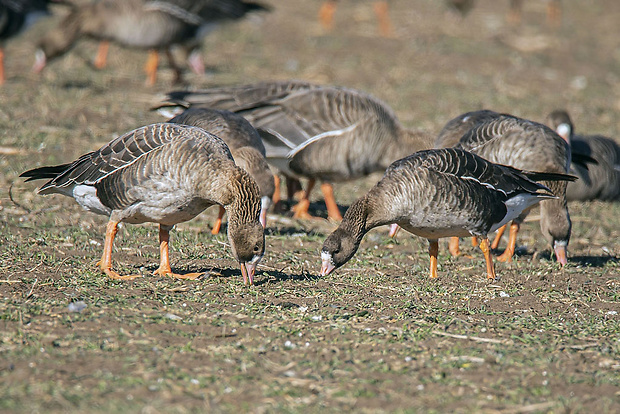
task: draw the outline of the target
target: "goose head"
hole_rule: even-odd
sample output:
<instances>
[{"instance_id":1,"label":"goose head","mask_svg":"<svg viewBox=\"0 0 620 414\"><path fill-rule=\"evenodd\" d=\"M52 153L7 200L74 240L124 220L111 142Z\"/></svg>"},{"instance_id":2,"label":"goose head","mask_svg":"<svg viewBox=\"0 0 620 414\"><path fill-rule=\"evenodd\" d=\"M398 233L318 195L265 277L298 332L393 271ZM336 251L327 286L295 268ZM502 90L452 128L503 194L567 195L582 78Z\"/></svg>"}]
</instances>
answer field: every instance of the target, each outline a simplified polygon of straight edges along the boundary
<instances>
[{"instance_id":1,"label":"goose head","mask_svg":"<svg viewBox=\"0 0 620 414\"><path fill-rule=\"evenodd\" d=\"M339 226L325 241L321 251L322 266L321 267L320 276L327 276L334 270L340 267L350 260L359 248L360 241L358 239L354 234Z\"/></svg>"},{"instance_id":2,"label":"goose head","mask_svg":"<svg viewBox=\"0 0 620 414\"><path fill-rule=\"evenodd\" d=\"M239 263L244 280L244 284L252 285L257 266L264 254L265 246L264 228L258 220L251 222L237 224L229 222L228 231L228 236L232 251L234 256Z\"/></svg>"},{"instance_id":3,"label":"goose head","mask_svg":"<svg viewBox=\"0 0 620 414\"><path fill-rule=\"evenodd\" d=\"M557 134L561 136L565 141L570 143L570 139L573 133L573 125L569 115L565 110L554 110L548 117L548 123L550 124Z\"/></svg>"}]
</instances>

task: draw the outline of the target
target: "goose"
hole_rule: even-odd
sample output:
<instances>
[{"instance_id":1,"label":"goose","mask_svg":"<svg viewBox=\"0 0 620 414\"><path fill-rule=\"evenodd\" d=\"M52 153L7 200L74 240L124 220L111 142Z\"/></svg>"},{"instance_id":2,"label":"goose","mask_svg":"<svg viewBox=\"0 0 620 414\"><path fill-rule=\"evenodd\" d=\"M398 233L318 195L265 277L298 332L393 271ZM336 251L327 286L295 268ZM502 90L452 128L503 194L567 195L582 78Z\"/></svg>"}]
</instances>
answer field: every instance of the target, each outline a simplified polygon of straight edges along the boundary
<instances>
[{"instance_id":1,"label":"goose","mask_svg":"<svg viewBox=\"0 0 620 414\"><path fill-rule=\"evenodd\" d=\"M373 228L384 224L395 223L412 234L429 239L430 277L437 278L438 238L474 236L481 238L480 246L486 261L487 278L493 280L497 278L491 256L487 234L519 216L524 210L541 201L551 200L557 198L550 189L535 181L569 180L575 178L564 174L530 172L492 163L472 153L456 148L423 150L391 164L382 179L366 194L353 203L346 213L338 228L326 238L321 251L321 276L325 276L351 259L357 250L364 235Z\"/></svg>"},{"instance_id":2,"label":"goose","mask_svg":"<svg viewBox=\"0 0 620 414\"><path fill-rule=\"evenodd\" d=\"M322 181L321 188L327 208L329 218L340 221L342 217L333 195L332 182L348 181L379 171L383 171L394 161L421 149L430 148L431 138L427 132L409 130L402 126L391 108L376 98L358 90L332 86L324 86L298 81L275 81L194 91L172 91L156 109L168 111L170 107L210 107L228 110L243 116L259 131L265 145L267 161L288 176L307 178L309 182L302 198L294 208L296 218L308 218L309 196L317 180Z\"/></svg>"},{"instance_id":3,"label":"goose","mask_svg":"<svg viewBox=\"0 0 620 414\"><path fill-rule=\"evenodd\" d=\"M5 83L4 56L3 43L9 39L16 36L25 30L40 18L49 15L49 10L48 5L52 0L0 0L0 85ZM60 0L55 1L60 4Z\"/></svg>"},{"instance_id":4,"label":"goose","mask_svg":"<svg viewBox=\"0 0 620 414\"><path fill-rule=\"evenodd\" d=\"M153 222L159 224L160 266L153 274L184 279L196 279L200 273L180 275L172 272L169 259L169 232L175 224L190 220L210 206L216 204L226 206L229 218L228 237L233 255L239 263L245 284L253 284L256 267L264 253L264 231L259 221L260 205L257 185L248 173L235 165L229 149L221 139L197 127L166 123L158 123L136 129L116 138L98 150L86 154L71 163L28 170L20 175L30 180L49 179L37 192L44 195L56 193L73 197L80 206L95 213L109 216L103 253L98 265L101 271L111 279L132 280L141 275L121 276L112 269L112 247L119 222L136 223Z\"/></svg>"},{"instance_id":5,"label":"goose","mask_svg":"<svg viewBox=\"0 0 620 414\"><path fill-rule=\"evenodd\" d=\"M271 199L275 190L274 177L265 159L265 148L258 133L249 122L239 115L229 111L206 108L189 108L182 113L171 119L168 122L199 127L221 138L229 148L236 164L245 170L254 178L258 185L261 198L261 210L260 219L261 223L265 228L267 211L271 205ZM225 209L221 205L218 217L212 231L213 235L219 233Z\"/></svg>"},{"instance_id":6,"label":"goose","mask_svg":"<svg viewBox=\"0 0 620 414\"><path fill-rule=\"evenodd\" d=\"M552 27L557 27L561 24L562 16L561 0L546 0L546 16L547 24ZM521 24L522 18L523 0L509 0L509 11L507 17L508 22L514 25Z\"/></svg>"},{"instance_id":7,"label":"goose","mask_svg":"<svg viewBox=\"0 0 620 414\"><path fill-rule=\"evenodd\" d=\"M454 144L456 136L460 136L457 144L452 147L470 151L490 161L524 170L557 173L567 173L571 156L570 148L562 138L547 126L521 118L506 114L500 114L489 111L466 113L450 121L435 142L436 146ZM557 198L540 202L541 216L540 225L543 234L553 247L558 262L563 266L567 263L566 250L570 237L571 223L566 201L566 182L546 183ZM508 246L498 260L503 261L511 261L514 254L517 233L529 210L525 210L522 215L516 218L510 227ZM458 126L468 124L477 118L483 120L472 127L462 136ZM459 255L458 239L452 239L450 251L454 255ZM497 248L504 229L501 228L491 247ZM455 130L455 136L451 137L444 131Z\"/></svg>"},{"instance_id":8,"label":"goose","mask_svg":"<svg viewBox=\"0 0 620 414\"><path fill-rule=\"evenodd\" d=\"M35 72L40 72L46 65L48 61L65 53L73 46L80 37L85 36L106 41L113 41L126 46L151 50L145 68L148 86L155 84L159 55L159 50L164 50L175 73L175 81L181 81L181 72L172 55L170 47L177 44L182 44L189 41L194 42L196 37L205 34L212 25L221 20L229 13L236 10L236 6L245 5L249 9L262 5L245 3L241 0L165 0L161 1L139 0L102 0L84 4L76 7L57 27L46 34L39 43L34 68ZM95 66L101 67L105 64L106 42L100 48L98 56L95 61Z\"/></svg>"},{"instance_id":9,"label":"goose","mask_svg":"<svg viewBox=\"0 0 620 414\"><path fill-rule=\"evenodd\" d=\"M213 31L221 24L231 21L239 20L244 17L249 13L255 11L267 11L271 9L263 4L249 2L242 0L204 0L197 2L192 5L186 1L182 2L178 0L163 0L168 3L177 4L199 14L202 22L195 35L182 44L182 48L186 55L190 69L195 73L200 75L204 74L205 69L205 65L200 53L200 48L203 38ZM100 42L98 52L94 61L94 66L99 69L105 68L110 41L104 40ZM200 8L198 11L196 7Z\"/></svg>"},{"instance_id":10,"label":"goose","mask_svg":"<svg viewBox=\"0 0 620 414\"><path fill-rule=\"evenodd\" d=\"M379 30L382 37L391 37L393 32L391 21L389 15L389 8L387 0L376 0L373 5L374 11L377 17L379 25ZM324 0L319 10L318 16L320 22L324 29L330 31L333 27L333 21L337 6L337 0Z\"/></svg>"},{"instance_id":11,"label":"goose","mask_svg":"<svg viewBox=\"0 0 620 414\"><path fill-rule=\"evenodd\" d=\"M572 121L567 111L563 110L555 110L548 117L549 125L570 144L573 152L585 153L595 159L596 163L589 164L587 168L574 162L571 166L571 172L581 178L573 183L569 183L566 194L568 201L585 201L597 199L607 201L620 200L620 147L617 142L610 138L599 135L575 135Z\"/></svg>"}]
</instances>

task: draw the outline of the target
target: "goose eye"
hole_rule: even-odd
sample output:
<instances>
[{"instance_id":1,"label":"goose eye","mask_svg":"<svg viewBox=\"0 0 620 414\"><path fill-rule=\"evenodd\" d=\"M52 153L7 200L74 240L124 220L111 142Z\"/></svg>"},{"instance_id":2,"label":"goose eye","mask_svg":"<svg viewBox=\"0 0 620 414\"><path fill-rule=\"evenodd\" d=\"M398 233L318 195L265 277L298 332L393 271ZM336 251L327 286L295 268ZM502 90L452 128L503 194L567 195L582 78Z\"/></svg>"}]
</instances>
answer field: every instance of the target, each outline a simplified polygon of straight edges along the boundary
<instances>
[{"instance_id":1,"label":"goose eye","mask_svg":"<svg viewBox=\"0 0 620 414\"><path fill-rule=\"evenodd\" d=\"M255 252L253 253L258 253L260 249L258 245L255 245L253 251Z\"/></svg>"}]
</instances>

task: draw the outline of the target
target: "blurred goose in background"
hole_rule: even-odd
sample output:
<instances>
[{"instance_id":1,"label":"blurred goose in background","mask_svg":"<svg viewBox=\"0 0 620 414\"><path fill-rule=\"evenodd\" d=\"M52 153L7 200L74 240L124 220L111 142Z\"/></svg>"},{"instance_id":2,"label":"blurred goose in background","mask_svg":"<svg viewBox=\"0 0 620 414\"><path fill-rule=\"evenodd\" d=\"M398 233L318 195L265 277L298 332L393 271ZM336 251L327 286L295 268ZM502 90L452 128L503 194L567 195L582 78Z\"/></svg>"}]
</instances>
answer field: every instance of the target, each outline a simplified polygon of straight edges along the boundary
<instances>
[{"instance_id":1,"label":"blurred goose in background","mask_svg":"<svg viewBox=\"0 0 620 414\"><path fill-rule=\"evenodd\" d=\"M563 174L520 171L511 167L494 164L474 154L455 148L421 151L393 163L379 182L348 209L340 226L325 240L321 253L322 263L320 275L324 276L346 263L356 252L364 235L373 228L384 224L395 223L411 233L429 239L430 277L437 277L438 238L474 236L481 238L480 247L485 257L488 279L496 279L487 234L521 215L523 211L542 200L548 201L556 198L549 188L534 181L569 180L575 178Z\"/></svg>"},{"instance_id":2,"label":"blurred goose in background","mask_svg":"<svg viewBox=\"0 0 620 414\"><path fill-rule=\"evenodd\" d=\"M361 91L331 86L323 86L297 81L281 81L210 89L192 92L185 91L171 92L159 108L165 110L170 106L193 107L211 107L232 111L246 118L260 132L266 151L267 161L286 175L307 178L309 183L300 202L294 208L296 218L309 218L310 193L317 180L324 182L321 186L329 217L339 221L342 217L333 195L332 182L348 181L379 171L384 171L390 163L416 151L430 147L431 138L429 134L405 129L400 123L391 108L377 99Z\"/></svg>"},{"instance_id":3,"label":"blurred goose in background","mask_svg":"<svg viewBox=\"0 0 620 414\"><path fill-rule=\"evenodd\" d=\"M446 0L446 4L449 9L454 11L458 13L462 17L466 16L471 10L475 4L475 0Z\"/></svg>"},{"instance_id":4,"label":"blurred goose in background","mask_svg":"<svg viewBox=\"0 0 620 414\"><path fill-rule=\"evenodd\" d=\"M379 31L381 36L388 37L392 36L393 31L391 21L389 15L389 8L387 0L375 0L374 3L373 8L378 20L379 26ZM334 25L333 21L337 6L337 0L324 0L319 10L319 20L324 29L330 31L332 30Z\"/></svg>"},{"instance_id":5,"label":"blurred goose in background","mask_svg":"<svg viewBox=\"0 0 620 414\"><path fill-rule=\"evenodd\" d=\"M569 183L566 194L569 201L585 201L597 199L608 201L620 200L620 147L617 142L610 138L599 135L574 135L574 127L569 115L565 110L555 110L548 117L549 125L570 144L573 152L586 154L596 160L596 164L589 164L586 169L583 165L571 164L571 172L581 178L573 183Z\"/></svg>"},{"instance_id":6,"label":"blurred goose in background","mask_svg":"<svg viewBox=\"0 0 620 414\"><path fill-rule=\"evenodd\" d=\"M4 59L4 55L3 44L9 39L16 36L25 30L40 18L50 14L49 12L48 5L52 0L0 0L0 85L5 82ZM60 4L60 0L56 1Z\"/></svg>"},{"instance_id":7,"label":"blurred goose in background","mask_svg":"<svg viewBox=\"0 0 620 414\"><path fill-rule=\"evenodd\" d=\"M460 137L457 144L452 147L470 151L490 161L524 170L554 173L567 173L571 156L570 148L562 138L547 126L520 118L505 114L495 114L491 111L483 111L479 113L466 113L448 122L446 129L441 131L435 145L437 146L455 143L455 137L450 137L446 131L454 131L455 135L462 135L458 125L464 126L477 118L482 120ZM566 182L557 181L545 183L558 198L550 200L545 200L540 203L541 215L540 226L543 234L553 247L557 260L562 266L567 263L566 250L570 237L571 223L566 201ZM517 232L530 209L526 209L523 213L513 221L510 227L509 240L506 250L497 260L503 261L511 261L515 250ZM450 251L454 255L459 255L458 239L451 239ZM505 229L501 228L491 247L496 248Z\"/></svg>"},{"instance_id":8,"label":"blurred goose in background","mask_svg":"<svg viewBox=\"0 0 620 414\"><path fill-rule=\"evenodd\" d=\"M201 21L200 26L194 36L184 41L181 46L186 54L189 67L197 74L204 74L205 69L205 65L201 55L201 51L202 39L222 24L232 21L238 20L244 17L249 13L255 11L267 11L270 9L263 5L243 0L206 0L190 2L189 0L163 0L164 3L169 3L180 7L191 12L200 17ZM101 69L106 65L109 42L108 40L104 40L100 43L98 52L93 64L96 68ZM153 7L153 2L148 2L146 7Z\"/></svg>"},{"instance_id":9,"label":"blurred goose in background","mask_svg":"<svg viewBox=\"0 0 620 414\"><path fill-rule=\"evenodd\" d=\"M552 27L556 27L560 26L562 18L562 13L561 0L545 0L546 4L546 14L547 24ZM514 25L520 24L522 20L522 13L524 0L509 0L510 4L507 18L508 22Z\"/></svg>"},{"instance_id":10,"label":"blurred goose in background","mask_svg":"<svg viewBox=\"0 0 620 414\"><path fill-rule=\"evenodd\" d=\"M271 203L274 191L274 177L265 159L265 148L258 133L247 120L239 115L228 111L204 108L189 108L182 113L171 119L168 122L199 127L220 138L227 144L237 165L247 171L257 182L261 199L261 210L260 219L262 226L266 227L266 215ZM218 219L212 230L213 235L219 233L225 209L220 205Z\"/></svg>"},{"instance_id":11,"label":"blurred goose in background","mask_svg":"<svg viewBox=\"0 0 620 414\"><path fill-rule=\"evenodd\" d=\"M41 71L48 61L65 53L83 36L106 41L114 41L125 46L151 50L145 68L147 75L147 85L155 84L160 50L164 50L175 73L175 81L181 81L181 70L175 62L170 49L174 45L183 44L187 42L194 42L218 22L225 19L227 15L234 16L238 9L242 9L243 15L246 11L264 7L254 3L246 3L241 0L164 0L160 1L138 0L102 0L92 3L86 3L75 8L56 28L49 32L41 39L34 68L37 72ZM104 42L95 61L95 66L102 67L105 63L108 45Z\"/></svg>"},{"instance_id":12,"label":"blurred goose in background","mask_svg":"<svg viewBox=\"0 0 620 414\"><path fill-rule=\"evenodd\" d=\"M260 203L257 185L246 171L236 166L228 148L222 140L200 128L163 122L139 128L117 138L98 150L84 155L72 163L32 169L21 174L29 180L46 179L50 180L38 190L39 194L59 193L73 198L86 210L109 216L103 253L98 267L112 279L131 280L141 275L122 276L112 270L112 245L120 222L137 223L152 222L159 223L160 265L154 274L185 279L196 279L200 273L180 275L172 273L169 260L169 232L175 224L190 220L210 206L216 204L226 206L228 214L228 237L233 254L240 265L245 283L252 284L256 267L264 252L264 231L259 221Z\"/></svg>"}]
</instances>

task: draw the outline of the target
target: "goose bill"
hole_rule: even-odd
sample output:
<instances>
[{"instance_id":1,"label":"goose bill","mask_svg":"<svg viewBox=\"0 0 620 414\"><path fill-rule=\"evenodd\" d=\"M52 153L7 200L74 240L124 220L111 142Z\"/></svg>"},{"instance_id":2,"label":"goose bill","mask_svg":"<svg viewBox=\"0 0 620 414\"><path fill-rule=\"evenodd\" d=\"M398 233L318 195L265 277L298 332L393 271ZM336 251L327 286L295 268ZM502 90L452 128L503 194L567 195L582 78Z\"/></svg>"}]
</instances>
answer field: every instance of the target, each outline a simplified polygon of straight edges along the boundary
<instances>
[{"instance_id":1,"label":"goose bill","mask_svg":"<svg viewBox=\"0 0 620 414\"><path fill-rule=\"evenodd\" d=\"M555 243L554 247L554 251L556 256L557 261L562 265L560 266L564 266L567 264L567 260L566 245L561 244L559 243Z\"/></svg>"},{"instance_id":2,"label":"goose bill","mask_svg":"<svg viewBox=\"0 0 620 414\"><path fill-rule=\"evenodd\" d=\"M35 53L35 62L31 70L35 73L40 73L45 67L47 63L46 55L45 54L42 50L38 49Z\"/></svg>"},{"instance_id":3,"label":"goose bill","mask_svg":"<svg viewBox=\"0 0 620 414\"><path fill-rule=\"evenodd\" d=\"M240 262L240 266L244 281L244 285L251 285L253 284L257 263L261 260L262 256L256 256L249 262Z\"/></svg>"},{"instance_id":4,"label":"goose bill","mask_svg":"<svg viewBox=\"0 0 620 414\"><path fill-rule=\"evenodd\" d=\"M330 254L326 252L322 252L321 255L322 260L322 264L320 272L320 276L326 276L330 274L335 268L335 265L333 264L333 260Z\"/></svg>"}]
</instances>

